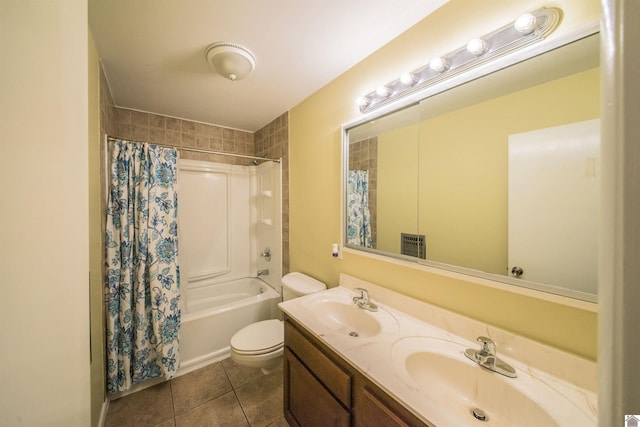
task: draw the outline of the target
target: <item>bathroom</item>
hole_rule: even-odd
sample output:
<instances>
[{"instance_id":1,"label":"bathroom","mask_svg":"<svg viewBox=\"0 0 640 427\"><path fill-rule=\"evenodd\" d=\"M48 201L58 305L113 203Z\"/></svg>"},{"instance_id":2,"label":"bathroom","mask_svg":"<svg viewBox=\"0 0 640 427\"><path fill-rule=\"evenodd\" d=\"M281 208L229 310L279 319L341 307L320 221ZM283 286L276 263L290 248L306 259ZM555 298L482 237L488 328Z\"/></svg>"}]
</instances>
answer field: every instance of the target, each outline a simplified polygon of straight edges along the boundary
<instances>
[{"instance_id":1,"label":"bathroom","mask_svg":"<svg viewBox=\"0 0 640 427\"><path fill-rule=\"evenodd\" d=\"M289 197L288 270L305 272L333 286L338 283L340 273L347 273L394 290L591 359L620 361L615 367L600 366L601 397L625 395L624 405L633 404L634 393L613 393L625 383L630 391L633 376L626 377L624 354L637 345L628 325L617 315L638 301L634 294L623 298L616 293L634 289L610 267L617 256L631 258L631 252L606 255L600 281L620 283L615 294L602 294L598 317L593 313L448 277L346 252L337 260L331 256L331 244L340 240L340 126L358 115L353 99L399 72L393 64L411 63L416 52L443 52L461 44L478 28L493 28L523 11L545 5L540 2L493 2L481 10L465 7L463 2L454 0L439 10L439 15L368 58L288 112ZM94 191L87 192L87 169L93 172L100 163L85 145L90 123L96 136L95 120L80 120L80 125L58 112L55 103L69 95L73 117L98 117L94 104L87 105L87 55L94 59L99 56L95 48L86 54L87 26L85 3L76 9L69 5L61 16L73 34L63 33L83 56L76 58L50 40L43 63L77 66L77 72L63 73L52 67L51 78L59 79L74 90L52 94L52 101L34 112L22 105L38 106L41 93L57 90L46 82L31 86L42 64L15 64L15 73L10 76L15 81L26 81L32 92L22 94L24 103L15 102L14 109L23 113L12 120L16 136L26 131L18 126L37 112L50 121L50 126L30 126L29 134L18 137L31 142L41 176L67 189L62 204L55 193L39 193L61 218L71 219L49 230L23 209L10 218L16 225L32 218L34 230L6 232L12 248L3 258L12 269L4 268L2 283L25 284L9 291L6 301L12 307L3 316L3 324L19 322L26 327L20 334L8 332L6 342L22 350L11 356L4 369L31 373L26 383L19 374L2 374L10 386L3 394L2 412L28 421L28 383L41 382L43 391L33 392L40 401L51 401L32 413L35 418L53 412L51 405L62 406L60 419L73 420L67 424L88 425L90 390L100 389L99 382L90 386L87 349L89 345L89 316L96 315L95 304L89 314L86 292L86 269L90 263L86 248L88 222L86 206L95 206ZM599 2L554 2L565 10L564 24L577 26L601 15ZM45 30L55 30L34 6L19 13L11 10L18 18L10 28L16 30L33 19ZM75 165L63 173L46 164L44 159L57 158L61 155L40 141L52 138L65 148L65 160ZM27 249L34 247L49 254L42 268L55 274L36 273L32 279L23 277L33 253ZM32 155L24 144L18 144L13 152L7 152L5 173L15 172L9 177L20 176L17 164ZM28 316L44 313L36 322L41 325L59 314L59 322L50 326L60 341L73 344L72 348L64 348L42 332ZM43 230L57 242L76 231L66 245L73 245L70 251L60 251L53 244L35 245L35 240ZM31 355L43 353L65 374L65 381L41 367ZM66 381L63 391L79 398L69 405L48 395ZM70 255L76 268L59 270L60 252ZM38 49L40 43L11 46L10 54L19 55L19 48ZM610 232L602 237L612 248L620 235ZM50 307L51 301L67 308L64 314ZM92 76L98 75L98 66L94 63L88 70ZM633 196L628 196L626 209L633 209ZM36 190L40 184L27 180L25 184ZM101 188L90 176L91 188ZM9 190L16 201L25 198ZM91 90L95 99L97 85L94 80ZM623 19L616 15L606 14L607 19ZM575 10L584 11L584 17L576 17ZM609 206L617 206L614 198L612 194ZM67 210L77 210L81 214L69 214ZM607 213L611 217L620 214L616 211Z\"/></svg>"}]
</instances>

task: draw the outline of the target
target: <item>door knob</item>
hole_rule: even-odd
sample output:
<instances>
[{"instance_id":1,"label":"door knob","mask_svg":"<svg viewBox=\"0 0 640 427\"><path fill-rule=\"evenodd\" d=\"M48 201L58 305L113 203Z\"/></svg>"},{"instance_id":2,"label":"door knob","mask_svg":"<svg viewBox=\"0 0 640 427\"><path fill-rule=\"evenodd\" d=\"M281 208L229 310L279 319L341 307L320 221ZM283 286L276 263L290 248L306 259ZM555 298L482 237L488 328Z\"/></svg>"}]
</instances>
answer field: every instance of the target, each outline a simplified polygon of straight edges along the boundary
<instances>
[{"instance_id":1,"label":"door knob","mask_svg":"<svg viewBox=\"0 0 640 427\"><path fill-rule=\"evenodd\" d=\"M511 274L515 277L520 277L523 273L524 272L522 268L517 266L514 266L511 271Z\"/></svg>"}]
</instances>

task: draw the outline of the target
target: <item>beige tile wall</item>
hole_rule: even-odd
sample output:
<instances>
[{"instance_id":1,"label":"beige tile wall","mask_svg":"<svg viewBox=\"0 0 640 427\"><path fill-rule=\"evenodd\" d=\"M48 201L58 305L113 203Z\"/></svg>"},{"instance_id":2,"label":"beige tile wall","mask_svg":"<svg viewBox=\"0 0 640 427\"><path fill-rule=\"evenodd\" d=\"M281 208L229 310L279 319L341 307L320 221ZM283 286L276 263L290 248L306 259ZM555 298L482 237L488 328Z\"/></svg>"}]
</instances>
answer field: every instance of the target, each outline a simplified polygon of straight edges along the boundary
<instances>
[{"instance_id":1,"label":"beige tile wall","mask_svg":"<svg viewBox=\"0 0 640 427\"><path fill-rule=\"evenodd\" d=\"M282 167L282 235L283 275L289 272L289 162L288 149L289 141L288 112L278 117L254 134L255 148L255 156L274 158L280 158Z\"/></svg>"},{"instance_id":2,"label":"beige tile wall","mask_svg":"<svg viewBox=\"0 0 640 427\"><path fill-rule=\"evenodd\" d=\"M116 132L115 137L137 141L142 141L178 147L192 148L244 155L254 155L254 133L232 129L155 114L143 112L116 107ZM203 160L240 165L250 165L252 160L243 158L181 151L181 158L188 159Z\"/></svg>"},{"instance_id":3,"label":"beige tile wall","mask_svg":"<svg viewBox=\"0 0 640 427\"><path fill-rule=\"evenodd\" d=\"M281 115L255 133L233 129L156 114L115 107L104 74L101 72L101 134L119 138L178 147L185 147L236 154L274 158L282 158L283 184L283 209L282 220L283 238L282 242L283 252L283 275L289 271L289 241L288 154L288 112ZM253 160L213 154L181 151L180 156L185 159L201 160L238 165L250 165Z\"/></svg>"},{"instance_id":4,"label":"beige tile wall","mask_svg":"<svg viewBox=\"0 0 640 427\"><path fill-rule=\"evenodd\" d=\"M377 172L378 144L377 137L371 138L355 142L349 144L349 170L364 170L368 171L369 185L368 203L369 203L371 227L373 247L376 247L377 235Z\"/></svg>"}]
</instances>

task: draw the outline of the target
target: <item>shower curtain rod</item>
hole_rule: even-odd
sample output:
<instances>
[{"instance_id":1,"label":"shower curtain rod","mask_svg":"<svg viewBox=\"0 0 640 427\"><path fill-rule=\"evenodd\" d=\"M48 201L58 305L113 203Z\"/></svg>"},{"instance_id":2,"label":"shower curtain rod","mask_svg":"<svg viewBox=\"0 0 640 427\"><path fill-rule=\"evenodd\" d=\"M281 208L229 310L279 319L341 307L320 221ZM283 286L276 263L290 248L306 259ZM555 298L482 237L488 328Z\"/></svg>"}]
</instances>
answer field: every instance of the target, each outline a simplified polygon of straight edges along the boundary
<instances>
[{"instance_id":1,"label":"shower curtain rod","mask_svg":"<svg viewBox=\"0 0 640 427\"><path fill-rule=\"evenodd\" d=\"M222 152L201 149L185 147L169 146L167 145L151 143L151 144L166 148L173 148L184 151L197 152L202 153L219 155L232 157L236 157L256 160L269 161L280 163L282 159L278 158L269 158L237 154ZM144 143L140 141L135 141L126 139L107 136L107 141L112 142L118 140L118 139L133 142Z\"/></svg>"}]
</instances>

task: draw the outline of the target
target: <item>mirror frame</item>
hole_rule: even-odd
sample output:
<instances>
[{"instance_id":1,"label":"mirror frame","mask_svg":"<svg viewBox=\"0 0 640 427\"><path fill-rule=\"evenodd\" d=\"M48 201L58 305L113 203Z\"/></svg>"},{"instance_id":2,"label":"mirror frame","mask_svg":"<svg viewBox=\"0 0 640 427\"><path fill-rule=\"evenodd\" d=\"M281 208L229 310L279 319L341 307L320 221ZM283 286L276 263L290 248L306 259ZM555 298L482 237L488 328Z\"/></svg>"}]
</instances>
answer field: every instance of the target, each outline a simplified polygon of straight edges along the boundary
<instances>
[{"instance_id":1,"label":"mirror frame","mask_svg":"<svg viewBox=\"0 0 640 427\"><path fill-rule=\"evenodd\" d=\"M437 269L501 283L544 293L565 297L590 303L597 303L598 295L547 284L538 283L454 265L447 264L369 248L348 244L346 240L347 233L346 215L345 211L347 206L346 181L349 169L349 131L358 126L417 104L423 100L511 66L593 35L600 33L600 22L594 22L578 29L537 43L479 65L476 67L438 82L430 86L368 112L357 118L342 125L341 130L341 156L342 160L341 193L341 240L343 248L351 250L359 254L380 256L403 262L408 266L420 265Z\"/></svg>"}]
</instances>

